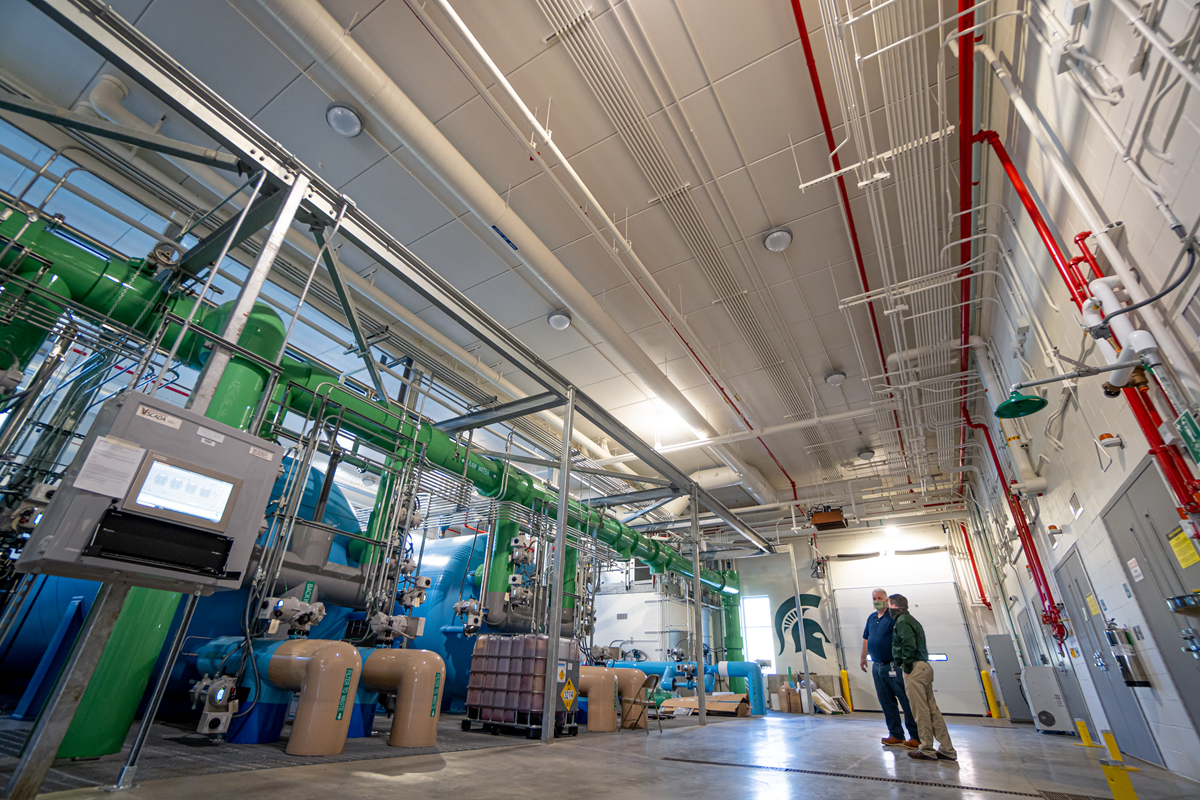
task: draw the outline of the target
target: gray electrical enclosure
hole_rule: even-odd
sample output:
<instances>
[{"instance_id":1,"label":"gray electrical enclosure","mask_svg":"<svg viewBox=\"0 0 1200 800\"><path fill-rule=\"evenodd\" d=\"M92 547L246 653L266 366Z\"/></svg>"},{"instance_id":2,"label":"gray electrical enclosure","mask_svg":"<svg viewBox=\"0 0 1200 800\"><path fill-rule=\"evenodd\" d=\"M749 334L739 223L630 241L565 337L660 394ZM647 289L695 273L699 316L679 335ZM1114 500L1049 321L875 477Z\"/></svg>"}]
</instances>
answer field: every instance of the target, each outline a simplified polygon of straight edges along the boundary
<instances>
[{"instance_id":1,"label":"gray electrical enclosure","mask_svg":"<svg viewBox=\"0 0 1200 800\"><path fill-rule=\"evenodd\" d=\"M272 487L280 471L283 447L142 393L124 393L105 402L73 463L69 467L18 561L17 571L127 583L145 587L210 593L215 590L239 588L264 518Z\"/></svg>"}]
</instances>

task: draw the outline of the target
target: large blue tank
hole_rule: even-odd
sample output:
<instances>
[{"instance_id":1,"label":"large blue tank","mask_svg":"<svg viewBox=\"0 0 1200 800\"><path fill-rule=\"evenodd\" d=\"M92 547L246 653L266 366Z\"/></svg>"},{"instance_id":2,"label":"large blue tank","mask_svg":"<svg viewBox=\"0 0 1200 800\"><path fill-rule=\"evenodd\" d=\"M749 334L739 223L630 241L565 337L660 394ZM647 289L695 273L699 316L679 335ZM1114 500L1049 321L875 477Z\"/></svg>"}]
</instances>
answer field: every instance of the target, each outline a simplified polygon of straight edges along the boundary
<instances>
[{"instance_id":1,"label":"large blue tank","mask_svg":"<svg viewBox=\"0 0 1200 800\"><path fill-rule=\"evenodd\" d=\"M474 575L483 562L488 542L486 534L427 541L422 561L421 574L432 579L426 601L416 612L416 616L426 618L423 635L414 639L410 647L431 650L442 656L447 670L446 685L443 695L443 711L459 712L464 710L474 639L463 634L461 620L455 620L453 606L460 599L478 599L479 591Z\"/></svg>"}]
</instances>

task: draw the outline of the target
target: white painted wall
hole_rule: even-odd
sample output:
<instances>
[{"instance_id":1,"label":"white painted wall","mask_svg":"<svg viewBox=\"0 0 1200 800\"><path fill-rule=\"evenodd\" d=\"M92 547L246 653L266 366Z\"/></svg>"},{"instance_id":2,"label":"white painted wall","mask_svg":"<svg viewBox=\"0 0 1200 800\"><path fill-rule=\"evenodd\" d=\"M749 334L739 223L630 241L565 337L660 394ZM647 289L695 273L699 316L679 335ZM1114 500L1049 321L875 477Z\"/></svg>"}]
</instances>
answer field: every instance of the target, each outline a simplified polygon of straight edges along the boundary
<instances>
[{"instance_id":1,"label":"white painted wall","mask_svg":"<svg viewBox=\"0 0 1200 800\"><path fill-rule=\"evenodd\" d=\"M1077 545L1099 600L1122 624L1146 626L1140 609L1121 587L1127 579L1098 514L1148 449L1124 400L1102 397L1099 377L1080 381L1078 399L1067 410L1058 446L1045 434L1046 412L1027 421L1032 460L1045 456L1042 473L1051 488L1040 501L1040 519L1034 526L1049 573L1071 544ZM1109 221L1124 221L1125 235L1121 250L1152 291L1161 286L1176 263L1179 245L1164 220L1083 108L1068 77L1055 74L1039 41L1007 19L988 37L1007 58L1024 93L1055 132ZM1200 213L1200 185L1193 172L1200 149L1200 98L1177 87L1163 99L1150 139L1171 152L1171 162L1159 161L1137 145L1132 151L1162 190L1187 230L1194 233ZM1123 84L1124 97L1115 105L1100 103L1106 118L1127 142L1139 117L1159 60L1152 54L1147 70L1130 76L1126 67L1140 40L1109 2L1092 2L1079 39L1091 55L1102 59ZM1086 224L1065 194L985 65L979 64L990 94L984 124L998 132L1066 245ZM1176 646L1178 642L1155 642L1148 636L1144 651L1154 687L1134 690L1169 769L1200 780L1200 737L1185 713L1157 649ZM1017 221L1019 232L1035 256L1036 268L1050 292L1038 299L1040 318L1065 355L1079 357L1081 336L1064 286L1041 247L1029 221L989 152L979 150L985 157L986 200L1004 203ZM1013 567L999 553L996 562L1007 578L1007 594L1017 597L1011 614L1036 598L1023 555ZM1183 345L1195 354L1200 341L1179 315L1196 289L1198 274L1163 305ZM990 313L983 329L993 339L1007 371L1006 382L1022 379L1005 326ZM1077 655L1074 665L1097 727L1108 725L1075 640L1067 641ZM1174 0L1165 4L1165 29L1181 32L1190 7ZM1123 436L1127 448L1099 456L1092 440L1105 431ZM1026 357L1041 378L1050 374L1040 355L1030 352ZM1074 493L1083 503L1083 513L1074 520L1067 504ZM1011 527L998 498L990 503L992 516ZM1051 523L1067 531L1051 545L1044 531ZM1033 278L1011 235L1006 236L1022 269ZM991 217L991 230L1000 232L999 219ZM1047 395L1054 403L1060 395L1056 388ZM1039 14L1037 2L1026 5ZM1093 353L1087 362L1099 363Z\"/></svg>"}]
</instances>

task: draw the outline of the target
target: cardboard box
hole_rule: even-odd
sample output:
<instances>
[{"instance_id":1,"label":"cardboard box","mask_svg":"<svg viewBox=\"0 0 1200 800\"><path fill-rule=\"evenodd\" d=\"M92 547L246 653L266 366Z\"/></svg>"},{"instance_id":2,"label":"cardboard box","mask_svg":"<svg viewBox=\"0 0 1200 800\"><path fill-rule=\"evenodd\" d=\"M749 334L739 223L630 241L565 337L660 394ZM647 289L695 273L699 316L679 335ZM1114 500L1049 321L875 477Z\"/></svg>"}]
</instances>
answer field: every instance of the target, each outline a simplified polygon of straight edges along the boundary
<instances>
[{"instance_id":1,"label":"cardboard box","mask_svg":"<svg viewBox=\"0 0 1200 800\"><path fill-rule=\"evenodd\" d=\"M727 716L748 717L750 713L747 694L726 694L714 696L706 696L706 714L717 716ZM664 701L659 709L660 714L669 715L676 715L676 709L681 709L680 716L698 713L698 698L694 697L674 698Z\"/></svg>"}]
</instances>

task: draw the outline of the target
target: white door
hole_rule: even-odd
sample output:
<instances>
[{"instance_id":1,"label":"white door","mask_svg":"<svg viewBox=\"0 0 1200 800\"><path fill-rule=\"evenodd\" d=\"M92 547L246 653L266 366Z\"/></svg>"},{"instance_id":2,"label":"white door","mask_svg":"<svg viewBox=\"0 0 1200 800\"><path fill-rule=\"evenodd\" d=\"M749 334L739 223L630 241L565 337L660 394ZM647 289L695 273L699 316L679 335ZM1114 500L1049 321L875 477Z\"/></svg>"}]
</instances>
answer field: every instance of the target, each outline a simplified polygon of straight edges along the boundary
<instances>
[{"instance_id":1,"label":"white door","mask_svg":"<svg viewBox=\"0 0 1200 800\"><path fill-rule=\"evenodd\" d=\"M984 710L980 681L968 639L957 595L952 582L889 587L888 592L902 594L909 600L910 611L924 628L932 666L935 674L934 688L939 707L945 713L981 715ZM837 589L833 595L837 606L855 708L880 711L870 671L863 673L858 666L866 618L875 611L871 604L871 592L875 587Z\"/></svg>"}]
</instances>

